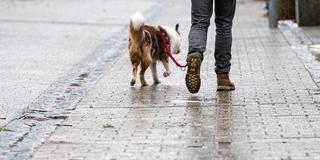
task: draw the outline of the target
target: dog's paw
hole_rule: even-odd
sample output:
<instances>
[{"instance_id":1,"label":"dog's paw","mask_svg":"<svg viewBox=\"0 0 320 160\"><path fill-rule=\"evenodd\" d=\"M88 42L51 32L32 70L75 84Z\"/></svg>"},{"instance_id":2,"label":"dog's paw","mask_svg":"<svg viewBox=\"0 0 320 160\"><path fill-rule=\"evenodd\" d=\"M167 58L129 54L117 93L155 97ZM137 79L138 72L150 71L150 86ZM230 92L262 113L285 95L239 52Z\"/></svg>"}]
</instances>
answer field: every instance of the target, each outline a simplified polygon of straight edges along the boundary
<instances>
[{"instance_id":1,"label":"dog's paw","mask_svg":"<svg viewBox=\"0 0 320 160\"><path fill-rule=\"evenodd\" d=\"M141 81L141 85L142 87L147 86L148 86L148 83L144 80L145 81Z\"/></svg>"},{"instance_id":2,"label":"dog's paw","mask_svg":"<svg viewBox=\"0 0 320 160\"><path fill-rule=\"evenodd\" d=\"M144 87L148 86L148 84L146 83L142 83L141 86Z\"/></svg>"},{"instance_id":3,"label":"dog's paw","mask_svg":"<svg viewBox=\"0 0 320 160\"><path fill-rule=\"evenodd\" d=\"M133 78L130 83L131 86L134 86L136 82L135 78L134 80Z\"/></svg>"},{"instance_id":4,"label":"dog's paw","mask_svg":"<svg viewBox=\"0 0 320 160\"><path fill-rule=\"evenodd\" d=\"M170 76L171 72L169 71L165 71L163 74L164 77L166 77Z\"/></svg>"},{"instance_id":5,"label":"dog's paw","mask_svg":"<svg viewBox=\"0 0 320 160\"><path fill-rule=\"evenodd\" d=\"M158 80L154 80L154 84L159 84L162 83Z\"/></svg>"}]
</instances>

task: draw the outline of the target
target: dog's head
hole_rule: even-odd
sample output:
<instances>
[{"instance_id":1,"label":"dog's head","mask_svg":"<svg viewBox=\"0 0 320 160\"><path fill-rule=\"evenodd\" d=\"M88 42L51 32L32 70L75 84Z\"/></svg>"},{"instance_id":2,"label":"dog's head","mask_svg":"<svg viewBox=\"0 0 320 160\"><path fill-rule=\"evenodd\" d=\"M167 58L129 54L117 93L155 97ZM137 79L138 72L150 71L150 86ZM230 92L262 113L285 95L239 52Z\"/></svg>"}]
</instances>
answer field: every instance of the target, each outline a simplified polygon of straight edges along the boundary
<instances>
[{"instance_id":1,"label":"dog's head","mask_svg":"<svg viewBox=\"0 0 320 160\"><path fill-rule=\"evenodd\" d=\"M181 43L182 39L179 31L179 24L176 24L175 28L170 27L166 26L163 26L163 29L165 29L169 37L170 41L170 49L173 54L179 54L181 50L180 47L181 49Z\"/></svg>"}]
</instances>

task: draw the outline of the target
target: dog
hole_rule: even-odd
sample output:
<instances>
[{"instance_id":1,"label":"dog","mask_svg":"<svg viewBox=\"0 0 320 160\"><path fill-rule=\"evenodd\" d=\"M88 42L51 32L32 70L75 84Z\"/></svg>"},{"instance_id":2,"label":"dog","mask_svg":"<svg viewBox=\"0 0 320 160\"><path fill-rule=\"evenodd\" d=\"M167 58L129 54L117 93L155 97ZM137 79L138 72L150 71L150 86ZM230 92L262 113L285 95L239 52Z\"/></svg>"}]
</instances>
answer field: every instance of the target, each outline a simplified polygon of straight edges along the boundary
<instances>
[{"instance_id":1,"label":"dog","mask_svg":"<svg viewBox=\"0 0 320 160\"><path fill-rule=\"evenodd\" d=\"M170 49L173 54L177 54L180 53L181 41L181 36L179 30L179 24L176 24L175 29L167 26L145 25L144 22L144 18L141 13L137 13L132 15L130 19L129 40L128 49L131 62L132 66L132 75L130 85L135 86L138 69L139 64L140 66L140 81L142 86L147 86L148 84L145 79L144 75L149 66L150 66L152 73L154 84L160 83L157 73L157 61L162 61L165 71L163 74L164 77L168 77L171 73L169 66L169 57L162 39L160 35L160 31L164 35L166 43L168 44Z\"/></svg>"}]
</instances>

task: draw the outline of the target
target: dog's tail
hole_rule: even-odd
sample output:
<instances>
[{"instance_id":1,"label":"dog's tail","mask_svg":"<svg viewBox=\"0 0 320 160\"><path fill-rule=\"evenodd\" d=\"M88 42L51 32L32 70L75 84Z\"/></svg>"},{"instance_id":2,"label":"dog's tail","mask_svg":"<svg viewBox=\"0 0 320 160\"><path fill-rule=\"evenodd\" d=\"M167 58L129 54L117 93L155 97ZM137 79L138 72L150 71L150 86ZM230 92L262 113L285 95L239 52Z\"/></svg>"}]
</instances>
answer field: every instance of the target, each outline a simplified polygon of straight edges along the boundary
<instances>
[{"instance_id":1,"label":"dog's tail","mask_svg":"<svg viewBox=\"0 0 320 160\"><path fill-rule=\"evenodd\" d=\"M136 48L139 55L143 60L142 59L142 63L151 63L152 59L151 54L150 56L149 52L145 52L144 49L146 49L146 45L150 45L151 41L151 36L149 32L148 31L144 31L143 27L144 25L144 19L143 15L139 12L131 16L130 25L130 32L131 36L130 37L132 42L134 42L138 48Z\"/></svg>"},{"instance_id":2,"label":"dog's tail","mask_svg":"<svg viewBox=\"0 0 320 160\"><path fill-rule=\"evenodd\" d=\"M133 36L134 37L139 38L141 37L143 33L142 32L142 27L144 24L144 19L143 15L139 12L131 16L130 23L130 32Z\"/></svg>"}]
</instances>

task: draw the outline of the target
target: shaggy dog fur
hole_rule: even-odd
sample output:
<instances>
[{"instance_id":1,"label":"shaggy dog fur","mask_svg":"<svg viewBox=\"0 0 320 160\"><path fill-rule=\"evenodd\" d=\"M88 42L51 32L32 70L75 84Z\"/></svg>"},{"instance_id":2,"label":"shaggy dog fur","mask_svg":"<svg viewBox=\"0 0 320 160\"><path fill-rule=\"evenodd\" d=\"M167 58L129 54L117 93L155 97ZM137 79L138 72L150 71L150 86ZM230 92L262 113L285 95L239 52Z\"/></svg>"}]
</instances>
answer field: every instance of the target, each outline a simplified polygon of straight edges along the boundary
<instances>
[{"instance_id":1,"label":"shaggy dog fur","mask_svg":"<svg viewBox=\"0 0 320 160\"><path fill-rule=\"evenodd\" d=\"M168 63L169 62L167 53L164 45L159 33L161 31L164 35L167 43L170 47L171 52L174 54L178 54L180 51L181 41L181 37L179 31L179 25L177 24L175 28L164 26L160 26L144 25L144 18L141 13L137 13L131 16L130 25L129 45L128 46L132 67L132 71L131 86L134 86L136 82L136 78L139 64L141 68L140 73L140 79L142 86L148 85L145 79L144 75L146 70L150 66L152 72L152 76L155 84L160 83L157 74L157 69L156 67L157 61L161 61L164 65L165 71L163 74L164 77L168 77L171 74Z\"/></svg>"}]
</instances>

